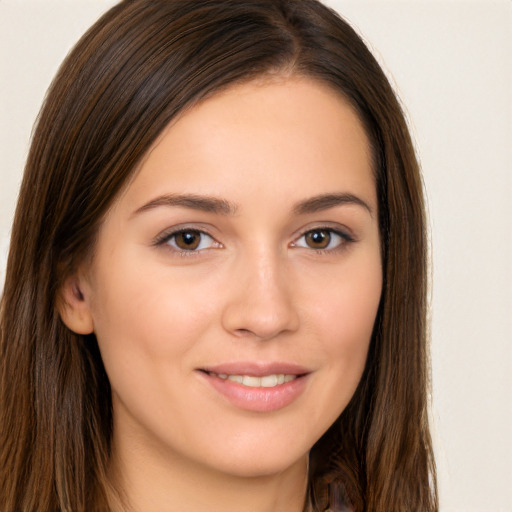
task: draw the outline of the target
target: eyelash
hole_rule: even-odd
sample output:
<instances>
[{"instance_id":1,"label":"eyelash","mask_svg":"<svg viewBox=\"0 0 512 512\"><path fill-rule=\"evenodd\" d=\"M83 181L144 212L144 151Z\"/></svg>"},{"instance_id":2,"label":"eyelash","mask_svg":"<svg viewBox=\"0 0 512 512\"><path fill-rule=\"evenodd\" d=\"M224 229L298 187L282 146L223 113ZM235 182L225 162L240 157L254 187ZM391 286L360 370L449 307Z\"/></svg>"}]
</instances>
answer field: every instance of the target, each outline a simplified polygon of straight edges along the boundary
<instances>
[{"instance_id":1,"label":"eyelash","mask_svg":"<svg viewBox=\"0 0 512 512\"><path fill-rule=\"evenodd\" d=\"M347 244L355 242L355 238L346 232L328 227L320 226L315 228L306 230L290 245L293 247L303 248L311 250L318 254L335 253L345 249ZM182 257L191 257L198 256L203 251L212 247L202 248L196 248L188 250L172 246L169 242L180 234L192 233L202 238L205 236L211 238L212 244L215 248L221 248L223 245L218 242L208 233L200 229L194 228L181 228L176 230L165 231L156 238L153 243L154 246L167 246L168 249ZM337 245L333 248L316 248L303 245L298 245L298 241L310 234L322 232L328 233L332 240L333 235L340 239ZM199 245L203 242L200 240Z\"/></svg>"}]
</instances>

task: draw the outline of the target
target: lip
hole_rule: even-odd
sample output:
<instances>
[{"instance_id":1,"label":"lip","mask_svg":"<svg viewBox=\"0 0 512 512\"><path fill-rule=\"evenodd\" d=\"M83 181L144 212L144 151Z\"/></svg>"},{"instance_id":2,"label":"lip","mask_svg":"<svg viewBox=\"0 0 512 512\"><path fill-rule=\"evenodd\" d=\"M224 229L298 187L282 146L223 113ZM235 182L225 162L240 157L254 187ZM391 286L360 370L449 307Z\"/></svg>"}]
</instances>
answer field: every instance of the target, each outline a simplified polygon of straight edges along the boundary
<instances>
[{"instance_id":1,"label":"lip","mask_svg":"<svg viewBox=\"0 0 512 512\"><path fill-rule=\"evenodd\" d=\"M279 410L291 404L300 397L305 390L311 371L304 367L293 363L281 362L267 362L263 363L253 362L234 362L199 368L198 373L209 386L226 399L234 406L243 410L258 412L270 412ZM212 374L245 375L259 377L275 374L295 375L298 377L292 381L281 384L271 388L261 387L249 387L230 380L222 379Z\"/></svg>"}]
</instances>

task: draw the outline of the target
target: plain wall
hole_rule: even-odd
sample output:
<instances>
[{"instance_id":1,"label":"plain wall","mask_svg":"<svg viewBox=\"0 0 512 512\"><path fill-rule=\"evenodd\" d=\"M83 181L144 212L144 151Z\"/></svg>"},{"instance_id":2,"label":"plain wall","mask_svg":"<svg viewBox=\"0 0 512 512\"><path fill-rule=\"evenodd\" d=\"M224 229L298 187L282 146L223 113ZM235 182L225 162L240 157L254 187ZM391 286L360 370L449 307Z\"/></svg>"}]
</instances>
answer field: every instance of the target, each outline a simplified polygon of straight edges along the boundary
<instances>
[{"instance_id":1,"label":"plain wall","mask_svg":"<svg viewBox=\"0 0 512 512\"><path fill-rule=\"evenodd\" d=\"M512 101L512 1L415 0L403 1L328 1L358 29L383 64L405 106L421 159L428 198L432 241L432 340L434 436L440 481L441 512L512 512ZM3 279L10 226L32 126L47 88L62 59L84 30L114 2L107 0L0 0L0 284Z\"/></svg>"}]
</instances>

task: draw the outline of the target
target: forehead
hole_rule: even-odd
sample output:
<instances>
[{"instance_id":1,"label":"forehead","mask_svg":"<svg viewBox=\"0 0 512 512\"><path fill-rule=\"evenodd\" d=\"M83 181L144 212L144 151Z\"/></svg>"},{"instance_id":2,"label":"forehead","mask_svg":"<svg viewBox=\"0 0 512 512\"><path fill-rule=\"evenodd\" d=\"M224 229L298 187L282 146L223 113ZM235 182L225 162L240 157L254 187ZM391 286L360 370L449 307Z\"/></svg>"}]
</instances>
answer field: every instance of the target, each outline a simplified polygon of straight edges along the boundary
<instances>
[{"instance_id":1,"label":"forehead","mask_svg":"<svg viewBox=\"0 0 512 512\"><path fill-rule=\"evenodd\" d=\"M280 191L283 197L300 200L308 188L310 195L331 192L325 188L353 189L374 196L374 184L369 141L357 114L347 101L338 93L322 83L303 78L290 78L243 83L229 88L205 100L184 113L165 129L143 160L125 196L132 209L138 207L144 196L171 193L195 193L221 196L233 192L249 191L252 197L273 197L272 191Z\"/></svg>"}]
</instances>

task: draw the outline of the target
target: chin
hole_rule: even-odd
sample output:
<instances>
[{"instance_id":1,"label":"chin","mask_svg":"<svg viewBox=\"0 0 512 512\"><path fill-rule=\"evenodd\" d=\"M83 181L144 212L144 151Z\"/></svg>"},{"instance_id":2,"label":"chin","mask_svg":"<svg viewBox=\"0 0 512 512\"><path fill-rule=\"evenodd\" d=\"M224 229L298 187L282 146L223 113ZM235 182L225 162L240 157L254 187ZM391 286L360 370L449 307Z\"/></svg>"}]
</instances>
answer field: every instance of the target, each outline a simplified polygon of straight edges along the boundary
<instances>
[{"instance_id":1,"label":"chin","mask_svg":"<svg viewBox=\"0 0 512 512\"><path fill-rule=\"evenodd\" d=\"M278 459L274 457L262 457L257 460L236 460L228 462L221 468L216 468L223 470L224 473L237 477L242 478L254 479L270 477L274 477L279 474L284 473L295 468L299 469L307 466L308 453L301 455L298 459L282 458Z\"/></svg>"},{"instance_id":2,"label":"chin","mask_svg":"<svg viewBox=\"0 0 512 512\"><path fill-rule=\"evenodd\" d=\"M232 446L225 449L224 453L211 453L209 458L211 467L220 472L243 478L261 478L283 473L294 467L300 469L307 465L309 449L297 446L293 447L285 443L280 443L281 449L266 442L264 445L245 446L238 449Z\"/></svg>"}]
</instances>

